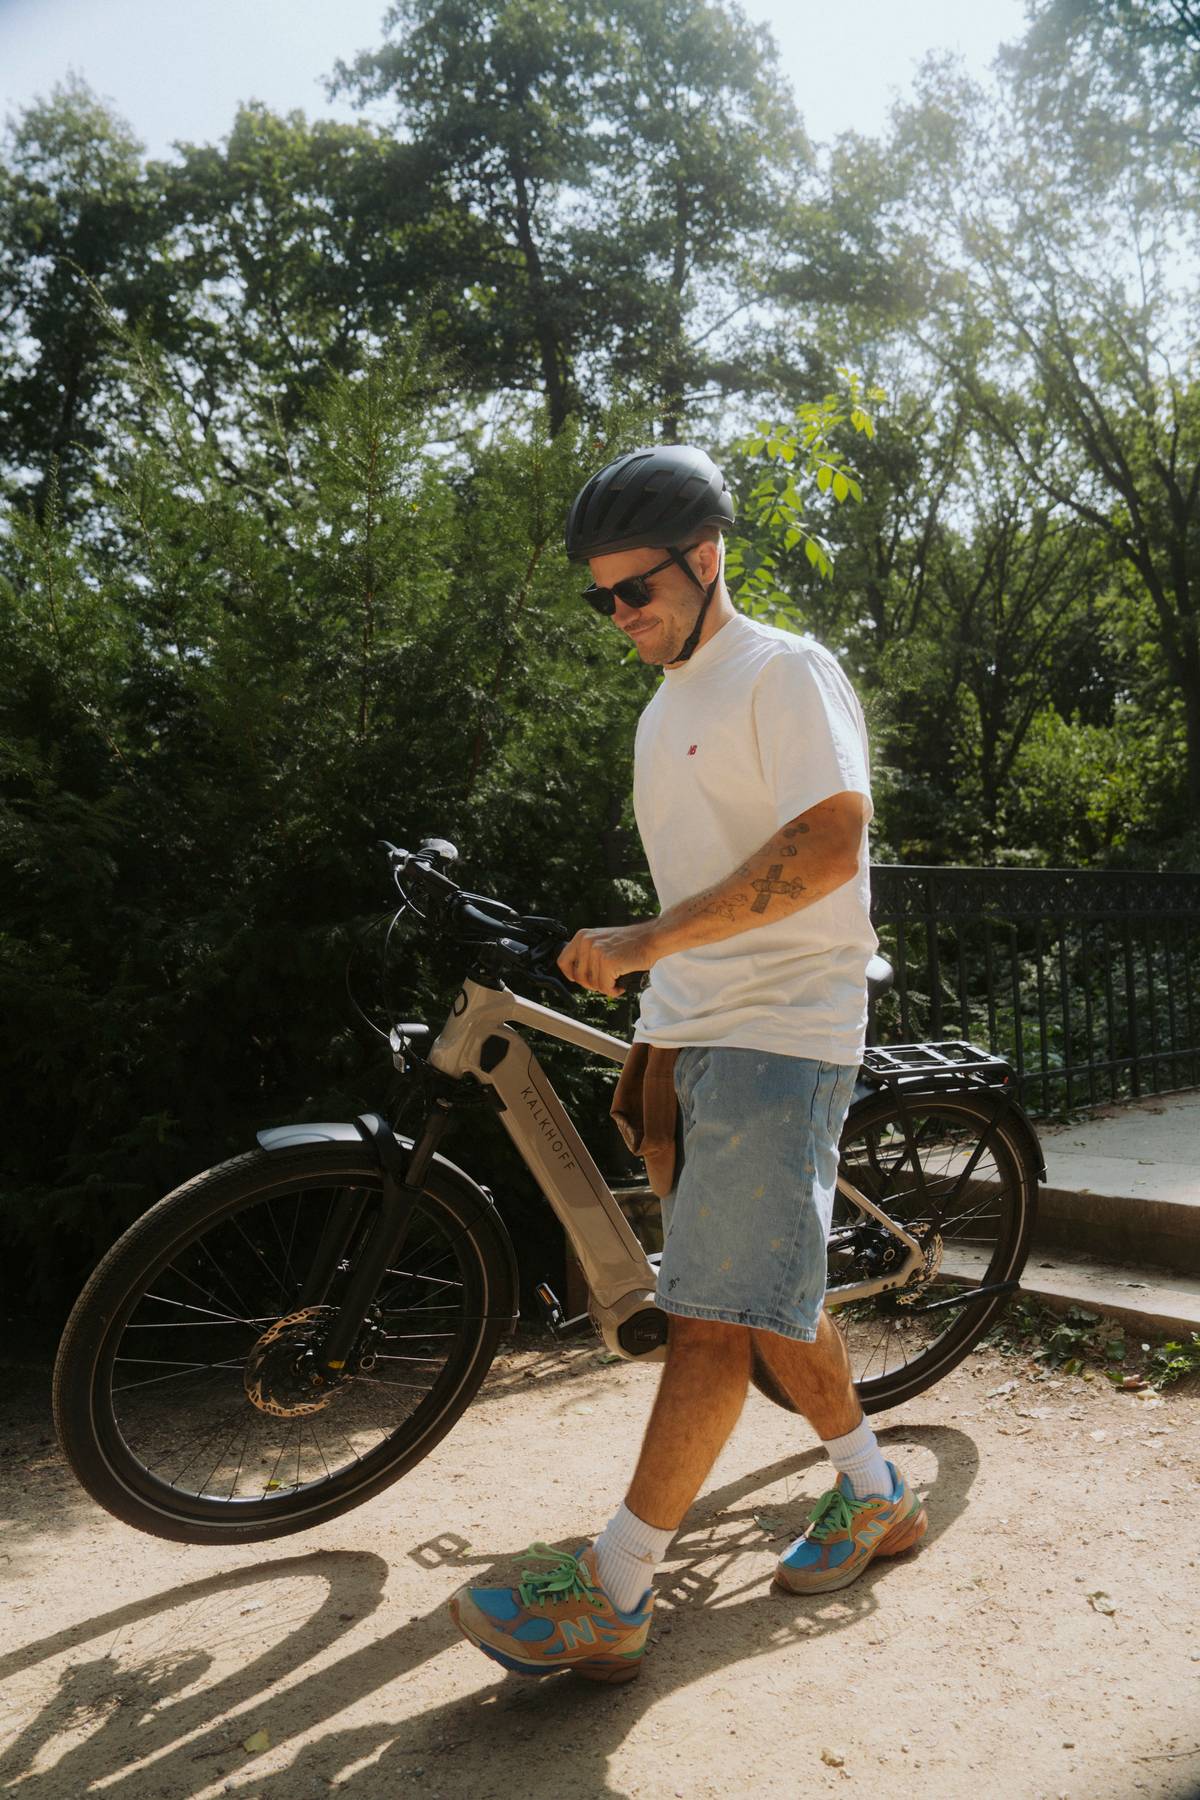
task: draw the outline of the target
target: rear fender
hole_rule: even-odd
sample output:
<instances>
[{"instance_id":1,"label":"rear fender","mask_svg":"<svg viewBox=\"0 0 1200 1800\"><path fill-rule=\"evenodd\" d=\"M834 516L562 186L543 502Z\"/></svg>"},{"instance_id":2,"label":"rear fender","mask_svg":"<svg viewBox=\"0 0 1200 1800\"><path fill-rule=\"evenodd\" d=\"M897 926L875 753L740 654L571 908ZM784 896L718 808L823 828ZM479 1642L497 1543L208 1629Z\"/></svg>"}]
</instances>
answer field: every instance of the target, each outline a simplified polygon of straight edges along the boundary
<instances>
[{"instance_id":1,"label":"rear fender","mask_svg":"<svg viewBox=\"0 0 1200 1800\"><path fill-rule=\"evenodd\" d=\"M1013 1091L1000 1087L989 1089L974 1087L969 1090L974 1098L990 1102L1011 1126L1022 1141L1029 1162L1041 1183L1046 1181L1046 1169L1043 1152L1037 1132L1026 1110ZM848 1123L853 1113L886 1093L889 1085L860 1078L856 1084L848 1117ZM895 1086L915 1099L923 1095L944 1094L948 1097L967 1090L949 1085L929 1086L916 1077L910 1081L902 1080Z\"/></svg>"}]
</instances>

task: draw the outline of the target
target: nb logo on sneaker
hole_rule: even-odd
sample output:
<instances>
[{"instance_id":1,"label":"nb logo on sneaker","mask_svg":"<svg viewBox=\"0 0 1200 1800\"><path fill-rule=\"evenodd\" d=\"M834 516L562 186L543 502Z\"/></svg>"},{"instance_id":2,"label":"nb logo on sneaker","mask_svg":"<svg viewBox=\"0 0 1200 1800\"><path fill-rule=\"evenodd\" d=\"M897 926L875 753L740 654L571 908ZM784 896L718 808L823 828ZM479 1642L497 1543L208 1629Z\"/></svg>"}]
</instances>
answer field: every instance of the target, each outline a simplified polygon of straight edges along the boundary
<instances>
[{"instance_id":1,"label":"nb logo on sneaker","mask_svg":"<svg viewBox=\"0 0 1200 1800\"><path fill-rule=\"evenodd\" d=\"M592 1621L585 1617L577 1620L563 1619L560 1623L560 1631L565 1649L570 1650L580 1643L591 1645L596 1643L596 1634Z\"/></svg>"},{"instance_id":2,"label":"nb logo on sneaker","mask_svg":"<svg viewBox=\"0 0 1200 1800\"><path fill-rule=\"evenodd\" d=\"M689 757L696 755L698 750L698 744L693 744L689 749L687 753Z\"/></svg>"}]
</instances>

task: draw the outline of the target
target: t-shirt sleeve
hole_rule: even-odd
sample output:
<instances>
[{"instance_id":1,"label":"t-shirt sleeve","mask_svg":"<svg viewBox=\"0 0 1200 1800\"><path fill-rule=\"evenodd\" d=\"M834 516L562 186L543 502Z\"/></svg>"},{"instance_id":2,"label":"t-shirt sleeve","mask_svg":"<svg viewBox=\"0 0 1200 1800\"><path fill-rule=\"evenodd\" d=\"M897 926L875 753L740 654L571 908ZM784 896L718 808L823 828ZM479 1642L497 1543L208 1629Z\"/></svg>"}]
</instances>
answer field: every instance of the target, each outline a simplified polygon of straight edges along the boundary
<instances>
[{"instance_id":1,"label":"t-shirt sleeve","mask_svg":"<svg viewBox=\"0 0 1200 1800\"><path fill-rule=\"evenodd\" d=\"M866 822L873 817L866 731L856 694L834 656L823 652L785 650L771 657L755 685L754 718L763 776L775 800L777 828L842 790L860 792L867 798Z\"/></svg>"}]
</instances>

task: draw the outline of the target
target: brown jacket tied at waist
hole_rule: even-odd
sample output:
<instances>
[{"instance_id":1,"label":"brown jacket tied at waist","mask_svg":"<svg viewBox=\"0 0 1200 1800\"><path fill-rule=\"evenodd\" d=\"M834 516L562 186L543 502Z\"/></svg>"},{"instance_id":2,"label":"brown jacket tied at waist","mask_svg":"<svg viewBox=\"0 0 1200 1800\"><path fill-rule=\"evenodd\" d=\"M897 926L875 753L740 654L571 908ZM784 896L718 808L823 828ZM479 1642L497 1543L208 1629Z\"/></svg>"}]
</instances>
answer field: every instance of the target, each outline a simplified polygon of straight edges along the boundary
<instances>
[{"instance_id":1,"label":"brown jacket tied at waist","mask_svg":"<svg viewBox=\"0 0 1200 1800\"><path fill-rule=\"evenodd\" d=\"M674 1066L679 1050L635 1042L625 1062L609 1111L630 1151L644 1159L651 1190L661 1198L670 1193L675 1177L678 1104L674 1084Z\"/></svg>"}]
</instances>

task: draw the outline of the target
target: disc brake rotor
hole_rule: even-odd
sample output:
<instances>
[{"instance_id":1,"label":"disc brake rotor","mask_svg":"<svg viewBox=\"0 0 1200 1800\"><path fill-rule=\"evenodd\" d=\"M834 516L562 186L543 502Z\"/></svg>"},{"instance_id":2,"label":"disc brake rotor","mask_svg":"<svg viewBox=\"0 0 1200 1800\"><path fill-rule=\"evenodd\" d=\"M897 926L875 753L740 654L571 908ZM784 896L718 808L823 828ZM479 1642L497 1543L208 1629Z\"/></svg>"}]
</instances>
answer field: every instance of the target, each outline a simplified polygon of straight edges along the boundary
<instances>
[{"instance_id":1,"label":"disc brake rotor","mask_svg":"<svg viewBox=\"0 0 1200 1800\"><path fill-rule=\"evenodd\" d=\"M316 1305L277 1319L258 1339L247 1356L243 1377L244 1389L249 1400L260 1411L281 1419L313 1415L327 1407L341 1383L322 1387L322 1378L313 1370L309 1354L318 1337L318 1322L326 1309Z\"/></svg>"}]
</instances>

